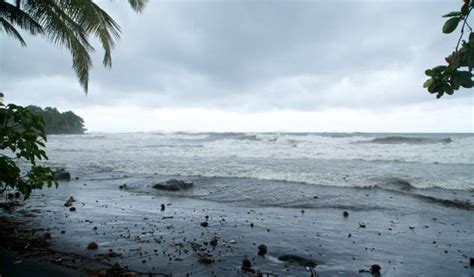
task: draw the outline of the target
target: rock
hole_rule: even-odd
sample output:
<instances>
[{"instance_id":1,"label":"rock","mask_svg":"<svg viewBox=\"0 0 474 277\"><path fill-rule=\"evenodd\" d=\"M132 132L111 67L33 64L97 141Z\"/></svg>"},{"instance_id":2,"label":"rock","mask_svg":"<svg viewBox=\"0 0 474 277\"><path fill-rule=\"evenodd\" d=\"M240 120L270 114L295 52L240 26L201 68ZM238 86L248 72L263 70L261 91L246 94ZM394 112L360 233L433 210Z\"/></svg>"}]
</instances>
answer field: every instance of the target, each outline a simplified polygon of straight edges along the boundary
<instances>
[{"instance_id":1,"label":"rock","mask_svg":"<svg viewBox=\"0 0 474 277\"><path fill-rule=\"evenodd\" d=\"M364 223L359 223L359 227L362 228L366 228L366 224Z\"/></svg>"},{"instance_id":2,"label":"rock","mask_svg":"<svg viewBox=\"0 0 474 277\"><path fill-rule=\"evenodd\" d=\"M414 230L416 228L413 226L409 226L410 231L411 230Z\"/></svg>"},{"instance_id":3,"label":"rock","mask_svg":"<svg viewBox=\"0 0 474 277\"><path fill-rule=\"evenodd\" d=\"M260 256L265 256L267 253L267 246L263 244L262 244L258 246L258 251L259 249L258 254Z\"/></svg>"},{"instance_id":4,"label":"rock","mask_svg":"<svg viewBox=\"0 0 474 277\"><path fill-rule=\"evenodd\" d=\"M54 180L59 181L70 181L71 179L70 173L68 172L63 168L58 168L54 173Z\"/></svg>"},{"instance_id":5,"label":"rock","mask_svg":"<svg viewBox=\"0 0 474 277\"><path fill-rule=\"evenodd\" d=\"M374 265L371 265L370 269L370 273L373 275L377 276L381 276L380 275L381 266L377 264L372 264Z\"/></svg>"},{"instance_id":6,"label":"rock","mask_svg":"<svg viewBox=\"0 0 474 277\"><path fill-rule=\"evenodd\" d=\"M165 211L165 207L166 208L165 204L161 204L161 211Z\"/></svg>"},{"instance_id":7,"label":"rock","mask_svg":"<svg viewBox=\"0 0 474 277\"><path fill-rule=\"evenodd\" d=\"M14 196L16 197L14 198L20 198L20 192L15 192Z\"/></svg>"},{"instance_id":8,"label":"rock","mask_svg":"<svg viewBox=\"0 0 474 277\"><path fill-rule=\"evenodd\" d=\"M250 260L248 258L244 258L242 262L242 264L241 269L246 272L250 272L254 273L255 272L252 268L252 264Z\"/></svg>"},{"instance_id":9,"label":"rock","mask_svg":"<svg viewBox=\"0 0 474 277\"><path fill-rule=\"evenodd\" d=\"M73 202L77 201L71 196L70 197L66 202L64 205L65 207L69 207L73 205Z\"/></svg>"},{"instance_id":10,"label":"rock","mask_svg":"<svg viewBox=\"0 0 474 277\"><path fill-rule=\"evenodd\" d=\"M294 255L283 255L278 258L278 260L297 264L306 267L311 267L313 268L317 266L316 262L306 258Z\"/></svg>"},{"instance_id":11,"label":"rock","mask_svg":"<svg viewBox=\"0 0 474 277\"><path fill-rule=\"evenodd\" d=\"M98 249L98 245L97 243L93 241L94 242L90 242L87 247L87 249L92 250Z\"/></svg>"},{"instance_id":12,"label":"rock","mask_svg":"<svg viewBox=\"0 0 474 277\"><path fill-rule=\"evenodd\" d=\"M208 227L208 222L206 221L202 222L199 224L203 227Z\"/></svg>"},{"instance_id":13,"label":"rock","mask_svg":"<svg viewBox=\"0 0 474 277\"><path fill-rule=\"evenodd\" d=\"M7 195L8 199L13 199L14 198L14 194L12 193L8 193Z\"/></svg>"},{"instance_id":14,"label":"rock","mask_svg":"<svg viewBox=\"0 0 474 277\"><path fill-rule=\"evenodd\" d=\"M68 209L72 212L76 211L76 208L75 207L71 207Z\"/></svg>"},{"instance_id":15,"label":"rock","mask_svg":"<svg viewBox=\"0 0 474 277\"><path fill-rule=\"evenodd\" d=\"M154 185L153 188L161 190L173 191L177 191L189 189L193 187L194 186L192 182L186 182L182 180L172 179L168 180L168 181L160 183Z\"/></svg>"},{"instance_id":16,"label":"rock","mask_svg":"<svg viewBox=\"0 0 474 277\"><path fill-rule=\"evenodd\" d=\"M349 215L348 211L344 211L343 214L344 217L348 217Z\"/></svg>"},{"instance_id":17,"label":"rock","mask_svg":"<svg viewBox=\"0 0 474 277\"><path fill-rule=\"evenodd\" d=\"M215 262L215 260L213 256L211 254L203 253L204 254L199 254L198 258L198 262L202 264L206 264L207 265Z\"/></svg>"},{"instance_id":18,"label":"rock","mask_svg":"<svg viewBox=\"0 0 474 277\"><path fill-rule=\"evenodd\" d=\"M474 257L470 257L470 266L473 267L474 267Z\"/></svg>"},{"instance_id":19,"label":"rock","mask_svg":"<svg viewBox=\"0 0 474 277\"><path fill-rule=\"evenodd\" d=\"M120 190L125 189L127 188L127 184L122 184L124 185L120 185L119 188Z\"/></svg>"},{"instance_id":20,"label":"rock","mask_svg":"<svg viewBox=\"0 0 474 277\"><path fill-rule=\"evenodd\" d=\"M214 237L209 243L211 246L216 247L218 243L218 241L217 237Z\"/></svg>"}]
</instances>

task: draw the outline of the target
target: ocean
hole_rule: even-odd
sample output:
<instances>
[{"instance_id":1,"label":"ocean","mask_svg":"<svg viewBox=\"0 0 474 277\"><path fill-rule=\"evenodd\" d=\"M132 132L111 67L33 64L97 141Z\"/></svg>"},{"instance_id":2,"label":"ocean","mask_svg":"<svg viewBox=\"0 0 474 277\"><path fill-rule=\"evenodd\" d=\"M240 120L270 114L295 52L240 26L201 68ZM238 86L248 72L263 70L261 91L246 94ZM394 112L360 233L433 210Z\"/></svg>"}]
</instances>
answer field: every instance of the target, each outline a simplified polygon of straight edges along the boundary
<instances>
[{"instance_id":1,"label":"ocean","mask_svg":"<svg viewBox=\"0 0 474 277\"><path fill-rule=\"evenodd\" d=\"M118 171L128 174L149 174L215 177L250 178L262 180L282 181L331 186L366 187L390 183L395 179L405 180L417 188L438 188L460 190L474 190L474 134L404 134L360 133L181 133L93 133L82 135L52 135L48 137L47 152L52 163L81 172L95 172Z\"/></svg>"}]
</instances>

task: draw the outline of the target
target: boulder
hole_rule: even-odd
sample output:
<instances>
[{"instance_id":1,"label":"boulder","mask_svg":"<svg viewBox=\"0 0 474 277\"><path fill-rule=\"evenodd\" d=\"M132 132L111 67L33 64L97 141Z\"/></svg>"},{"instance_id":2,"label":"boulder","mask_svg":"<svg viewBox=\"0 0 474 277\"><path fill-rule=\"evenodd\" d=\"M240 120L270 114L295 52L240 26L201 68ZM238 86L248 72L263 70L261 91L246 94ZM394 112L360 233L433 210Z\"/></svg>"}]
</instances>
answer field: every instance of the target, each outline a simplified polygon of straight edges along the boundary
<instances>
[{"instance_id":1,"label":"boulder","mask_svg":"<svg viewBox=\"0 0 474 277\"><path fill-rule=\"evenodd\" d=\"M262 244L258 246L258 256L265 256L267 253L267 246L264 244Z\"/></svg>"},{"instance_id":2,"label":"boulder","mask_svg":"<svg viewBox=\"0 0 474 277\"><path fill-rule=\"evenodd\" d=\"M311 267L313 268L317 266L316 262L306 258L294 255L283 255L278 258L278 260L297 264L306 267Z\"/></svg>"},{"instance_id":3,"label":"boulder","mask_svg":"<svg viewBox=\"0 0 474 277\"><path fill-rule=\"evenodd\" d=\"M54 173L54 180L59 181L69 181L71 180L71 176L69 172L68 172L63 168L58 168Z\"/></svg>"},{"instance_id":4,"label":"boulder","mask_svg":"<svg viewBox=\"0 0 474 277\"><path fill-rule=\"evenodd\" d=\"M255 272L253 268L252 270L252 265L251 261L247 258L244 258L242 262L242 264L241 269L245 272L250 272L254 273Z\"/></svg>"},{"instance_id":5,"label":"boulder","mask_svg":"<svg viewBox=\"0 0 474 277\"><path fill-rule=\"evenodd\" d=\"M154 185L153 188L161 190L173 191L177 191L189 189L193 187L194 186L192 182L186 182L182 180L173 179L167 180L169 181L159 183Z\"/></svg>"}]
</instances>

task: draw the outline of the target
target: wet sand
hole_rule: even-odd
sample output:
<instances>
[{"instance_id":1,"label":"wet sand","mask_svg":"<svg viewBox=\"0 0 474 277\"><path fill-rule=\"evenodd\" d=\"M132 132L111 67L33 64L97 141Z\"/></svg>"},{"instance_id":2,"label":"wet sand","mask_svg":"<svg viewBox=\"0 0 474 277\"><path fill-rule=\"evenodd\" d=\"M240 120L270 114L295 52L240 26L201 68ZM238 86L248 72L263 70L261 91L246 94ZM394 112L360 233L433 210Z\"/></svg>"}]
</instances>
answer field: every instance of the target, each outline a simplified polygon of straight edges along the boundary
<instances>
[{"instance_id":1,"label":"wet sand","mask_svg":"<svg viewBox=\"0 0 474 277\"><path fill-rule=\"evenodd\" d=\"M212 201L192 197L193 192L179 193L154 191L149 184L150 178L156 182L166 180L167 176L156 176L147 178L104 176L82 176L77 180L61 183L58 189L45 189L34 193L30 199L10 213L2 211L1 217L18 223L24 237L40 238L47 243L44 247L50 251L36 253L36 259L52 254L57 264L76 269L77 273L104 272L114 265L139 273L152 273L172 276L253 276L241 269L242 261L246 257L252 262L252 269L270 276L312 276L309 268L299 264L278 260L283 255L294 255L314 261L317 265L315 269L318 276L372 276L367 272L359 272L375 264L380 265L382 276L473 276L474 268L469 266L469 257L474 257L474 212L471 205L453 206L410 195L400 191L312 186L314 190L301 196L305 200L286 207L266 205L244 201L245 195L223 201ZM472 199L473 191L457 192L456 199ZM63 205L71 195L75 198L75 212ZM263 257L257 254L259 244L266 244L268 251ZM333 195L341 195L336 199L332 198L331 205L310 205L323 202ZM86 247L93 241L98 244L98 249L91 250ZM194 177L195 190L199 191L199 178ZM22 255L35 256L32 252L22 251ZM161 211L161 204L165 204L165 210ZM127 188L119 189L126 182ZM362 204L355 207L352 202ZM342 215L345 210L349 216ZM3 267L0 274L5 275Z\"/></svg>"}]
</instances>

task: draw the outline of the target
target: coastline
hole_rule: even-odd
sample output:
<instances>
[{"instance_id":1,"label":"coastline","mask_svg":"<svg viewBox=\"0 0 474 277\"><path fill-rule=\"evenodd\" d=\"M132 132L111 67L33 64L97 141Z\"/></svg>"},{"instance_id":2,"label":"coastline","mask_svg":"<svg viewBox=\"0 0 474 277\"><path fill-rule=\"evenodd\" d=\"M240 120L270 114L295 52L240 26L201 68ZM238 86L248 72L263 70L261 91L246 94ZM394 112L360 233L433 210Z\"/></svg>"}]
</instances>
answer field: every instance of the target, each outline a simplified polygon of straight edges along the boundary
<instances>
[{"instance_id":1,"label":"coastline","mask_svg":"<svg viewBox=\"0 0 474 277\"><path fill-rule=\"evenodd\" d=\"M466 209L434 203L397 192L375 189L340 188L316 187L317 199L314 194L305 195L308 201L321 202L337 194L370 204L352 209L350 203L338 203L338 199L330 200L340 205L315 207L282 207L253 205L243 201L218 202L193 198L182 194L148 190L151 182L166 180L171 176L121 177L105 174L61 183L58 189L47 189L35 192L30 199L12 213L1 215L10 220L19 221L26 230L36 230L34 237L43 237L45 232L50 233L47 249L56 253L85 258L89 268L77 267L76 272L103 272L115 264L134 272L162 274L206 276L211 275L252 276L241 269L243 259L248 258L254 270L274 276L312 276L307 267L278 259L285 255L293 255L314 261L317 265L315 269L318 276L372 276L367 272L358 273L374 264L380 264L382 276L474 275L474 268L469 266L469 258L474 256L472 242L474 226L474 216L470 208ZM69 196L75 197L76 211L71 211L63 205ZM257 247L264 243L268 248L268 254L259 257ZM98 243L98 250L87 250L87 244L92 241ZM210 264L200 263L202 257L206 255L214 260ZM470 199L472 192L465 191L465 195L456 195ZM126 189L118 189L124 182L128 184ZM218 187L209 194L219 194ZM202 226L201 222L208 222L207 228ZM160 210L161 204L165 204L165 211ZM348 211L348 217L343 216L343 211ZM345 198L341 197L339 202L346 202ZM242 182L252 181L245 178Z\"/></svg>"}]
</instances>

